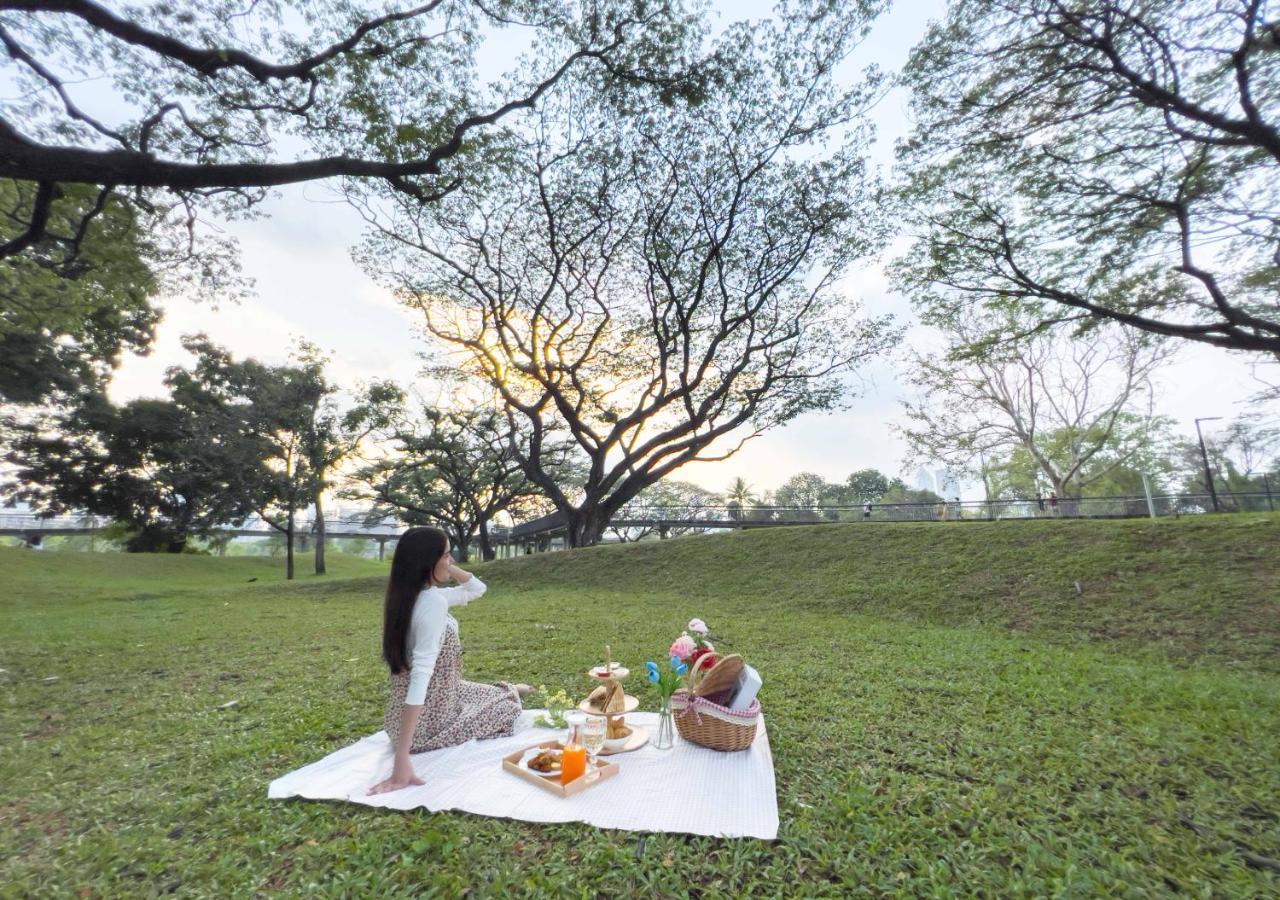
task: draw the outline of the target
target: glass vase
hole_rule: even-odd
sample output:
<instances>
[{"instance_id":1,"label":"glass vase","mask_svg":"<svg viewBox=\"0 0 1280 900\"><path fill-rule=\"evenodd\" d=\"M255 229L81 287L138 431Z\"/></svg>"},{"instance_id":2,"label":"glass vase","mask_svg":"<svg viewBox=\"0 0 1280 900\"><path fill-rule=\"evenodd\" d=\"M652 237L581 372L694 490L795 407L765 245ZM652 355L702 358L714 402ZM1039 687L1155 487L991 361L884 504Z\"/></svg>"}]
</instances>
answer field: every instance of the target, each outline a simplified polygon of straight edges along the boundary
<instances>
[{"instance_id":1,"label":"glass vase","mask_svg":"<svg viewBox=\"0 0 1280 900\"><path fill-rule=\"evenodd\" d=\"M655 749L668 750L673 748L675 739L675 731L670 698L665 697L660 699L660 706L658 714L658 723L655 735L653 737L653 745Z\"/></svg>"}]
</instances>

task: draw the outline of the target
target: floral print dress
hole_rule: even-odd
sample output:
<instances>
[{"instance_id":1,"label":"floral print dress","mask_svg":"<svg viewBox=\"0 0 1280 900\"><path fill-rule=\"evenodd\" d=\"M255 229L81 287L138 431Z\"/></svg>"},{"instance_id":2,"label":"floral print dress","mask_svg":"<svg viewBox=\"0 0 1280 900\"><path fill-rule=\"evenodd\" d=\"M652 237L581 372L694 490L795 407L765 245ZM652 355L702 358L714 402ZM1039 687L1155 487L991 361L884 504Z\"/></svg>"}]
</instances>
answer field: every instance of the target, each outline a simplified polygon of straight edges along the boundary
<instances>
[{"instance_id":1,"label":"floral print dress","mask_svg":"<svg viewBox=\"0 0 1280 900\"><path fill-rule=\"evenodd\" d=\"M411 745L411 753L417 753L461 744L473 739L482 739L511 735L522 708L515 689L506 682L488 684L466 681L461 676L462 648L455 621L450 615L446 621L423 703L424 708L418 720ZM411 669L390 676L390 690L383 725L393 744L398 741L404 707L412 673ZM462 594L449 602L456 605L472 598Z\"/></svg>"}]
</instances>

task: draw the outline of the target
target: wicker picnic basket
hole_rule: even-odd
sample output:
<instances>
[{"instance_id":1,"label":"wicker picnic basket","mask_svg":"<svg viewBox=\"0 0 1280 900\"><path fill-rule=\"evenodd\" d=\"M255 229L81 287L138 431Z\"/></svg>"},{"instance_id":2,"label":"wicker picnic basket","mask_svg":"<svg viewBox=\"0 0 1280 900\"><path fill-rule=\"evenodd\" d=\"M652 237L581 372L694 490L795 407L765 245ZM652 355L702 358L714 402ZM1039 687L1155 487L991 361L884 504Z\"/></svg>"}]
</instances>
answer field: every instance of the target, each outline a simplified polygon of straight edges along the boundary
<instances>
[{"instance_id":1,"label":"wicker picnic basket","mask_svg":"<svg viewBox=\"0 0 1280 900\"><path fill-rule=\"evenodd\" d=\"M671 707L676 728L682 738L696 744L720 751L735 751L747 749L754 742L760 715L760 705L757 698L744 710L735 710L698 695L699 683L717 667L705 672L695 665L692 681L692 691L681 689L671 696Z\"/></svg>"},{"instance_id":2,"label":"wicker picnic basket","mask_svg":"<svg viewBox=\"0 0 1280 900\"><path fill-rule=\"evenodd\" d=\"M754 742L760 713L760 702L756 700L745 710L733 710L700 697L692 696L682 690L672 695L671 704L676 729L682 738L696 744L720 751L734 751L747 749Z\"/></svg>"}]
</instances>

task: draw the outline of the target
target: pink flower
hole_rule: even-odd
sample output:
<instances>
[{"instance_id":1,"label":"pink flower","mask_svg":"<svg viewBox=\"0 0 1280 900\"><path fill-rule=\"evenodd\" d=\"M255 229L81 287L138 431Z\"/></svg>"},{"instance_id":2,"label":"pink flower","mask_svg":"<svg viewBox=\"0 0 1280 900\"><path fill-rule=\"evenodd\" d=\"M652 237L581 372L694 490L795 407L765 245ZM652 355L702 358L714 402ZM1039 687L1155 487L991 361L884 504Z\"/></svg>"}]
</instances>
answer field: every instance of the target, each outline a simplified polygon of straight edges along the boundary
<instances>
[{"instance_id":1,"label":"pink flower","mask_svg":"<svg viewBox=\"0 0 1280 900\"><path fill-rule=\"evenodd\" d=\"M709 633L708 627L704 621L698 618L695 618L690 620L687 626L688 630L700 635L704 636Z\"/></svg>"},{"instance_id":2,"label":"pink flower","mask_svg":"<svg viewBox=\"0 0 1280 900\"><path fill-rule=\"evenodd\" d=\"M687 661L692 654L696 647L695 641L685 632L671 644L668 655L676 657L683 661Z\"/></svg>"}]
</instances>

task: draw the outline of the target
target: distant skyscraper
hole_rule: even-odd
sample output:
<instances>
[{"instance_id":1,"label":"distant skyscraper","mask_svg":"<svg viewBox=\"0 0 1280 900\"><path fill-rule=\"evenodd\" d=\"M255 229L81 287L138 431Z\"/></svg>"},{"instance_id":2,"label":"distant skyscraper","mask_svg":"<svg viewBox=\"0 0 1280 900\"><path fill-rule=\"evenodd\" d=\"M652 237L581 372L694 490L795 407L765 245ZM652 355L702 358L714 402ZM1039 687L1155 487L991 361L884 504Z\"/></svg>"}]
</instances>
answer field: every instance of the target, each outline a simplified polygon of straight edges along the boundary
<instances>
[{"instance_id":1,"label":"distant skyscraper","mask_svg":"<svg viewBox=\"0 0 1280 900\"><path fill-rule=\"evenodd\" d=\"M934 490L938 495L948 499L954 496L958 496L960 492L959 482L949 473L941 469L934 472L935 483L937 486Z\"/></svg>"},{"instance_id":2,"label":"distant skyscraper","mask_svg":"<svg viewBox=\"0 0 1280 900\"><path fill-rule=\"evenodd\" d=\"M922 467L916 471L914 478L914 488L929 491L941 497L948 498L960 495L960 486L958 481L944 469L929 470Z\"/></svg>"}]
</instances>

